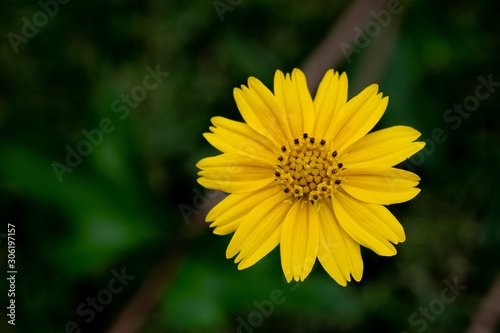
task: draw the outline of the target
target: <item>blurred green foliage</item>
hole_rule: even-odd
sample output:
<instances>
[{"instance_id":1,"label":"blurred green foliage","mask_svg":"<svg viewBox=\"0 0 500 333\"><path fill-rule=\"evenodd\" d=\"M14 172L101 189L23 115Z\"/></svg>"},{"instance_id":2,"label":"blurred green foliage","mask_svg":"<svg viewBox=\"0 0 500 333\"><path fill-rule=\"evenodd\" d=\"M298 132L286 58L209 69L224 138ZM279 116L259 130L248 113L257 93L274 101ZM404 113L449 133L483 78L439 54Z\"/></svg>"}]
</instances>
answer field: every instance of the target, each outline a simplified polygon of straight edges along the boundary
<instances>
[{"instance_id":1,"label":"blurred green foliage","mask_svg":"<svg viewBox=\"0 0 500 333\"><path fill-rule=\"evenodd\" d=\"M63 332L67 322L74 321L83 332L106 332L167 252L178 261L169 271L159 303L146 318L139 332L216 332L245 331L240 320L247 322L261 304L268 304L273 291L279 290L282 300L255 330L275 332L417 332L424 324L412 324L410 317L439 297L447 282L456 278L468 288L424 327L429 332L460 332L467 326L498 272L500 247L498 171L500 167L499 88L454 128L444 113L475 93L479 76L500 82L498 20L492 1L405 1L396 39L389 52L378 83L391 102L378 128L401 124L416 127L429 142L423 155L406 164L422 176L421 193L413 202L390 207L406 229L407 241L397 246L399 253L393 258L382 258L364 249L365 274L361 282L339 287L319 266L302 284L286 284L282 278L278 248L253 267L240 272L224 253L231 236L214 236L202 222L206 208L197 210L196 191L204 192L196 182L196 161L217 152L202 137L214 115L240 120L231 91L254 75L270 87L275 69L287 71L300 67L351 3L310 1L243 1L224 13L221 21L212 1L181 2L116 0L108 2L67 2L25 43L20 43L16 54L7 34L22 34L24 16L29 20L42 8L32 1L3 1L1 14L0 79L0 207L4 222L0 235L7 232L7 222L16 225L17 299L17 332ZM87 324L76 308L108 285L113 271L123 269L136 278ZM67 148L76 149L86 137L83 132L99 129L102 119L109 119L113 127L71 171L62 173L60 182L53 166L54 161L66 166ZM147 66L171 73L136 106L117 113L112 105L126 106L122 96L143 83ZM337 68L347 72L352 87L363 80L363 69L380 63L366 56L377 40L375 36L368 47ZM7 283L1 278L0 291L3 306L7 306ZM6 240L0 237L1 263L7 257ZM179 209L181 203L197 211L186 218ZM7 323L2 309L1 332L14 332ZM432 138L436 129L442 130L440 143ZM184 239L184 247L171 246Z\"/></svg>"}]
</instances>

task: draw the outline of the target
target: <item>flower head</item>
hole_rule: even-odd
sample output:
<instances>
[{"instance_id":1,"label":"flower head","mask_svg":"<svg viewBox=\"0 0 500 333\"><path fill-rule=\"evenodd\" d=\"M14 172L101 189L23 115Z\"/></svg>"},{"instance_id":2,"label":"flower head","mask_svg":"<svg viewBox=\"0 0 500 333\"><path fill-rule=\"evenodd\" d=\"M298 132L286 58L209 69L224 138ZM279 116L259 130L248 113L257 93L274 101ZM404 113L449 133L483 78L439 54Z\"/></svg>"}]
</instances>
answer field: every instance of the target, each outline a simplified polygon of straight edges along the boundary
<instances>
[{"instance_id":1,"label":"flower head","mask_svg":"<svg viewBox=\"0 0 500 333\"><path fill-rule=\"evenodd\" d=\"M200 169L198 182L205 187L223 191L230 194L212 209L206 218L216 234L234 233L226 253L228 258L236 257L239 270L254 264L280 244L281 263L287 281L306 279L317 258L330 276L343 286L353 277L357 282L361 279L363 268L359 245L366 247L383 256L391 256L397 254L394 245L405 240L403 227L385 206L410 200L421 191L415 187L420 179L416 174L392 167L424 148L425 142L415 142L421 133L407 126L395 126L367 134L383 116L389 97L383 97L375 83L351 99L347 99L347 76L330 70L326 73L313 100L308 90L304 74L295 68L291 75L277 71L274 77L274 94L253 76L248 79L248 87L234 88L234 97L245 123L218 117L212 118L213 127L203 136L223 154L203 159L196 165Z\"/></svg>"}]
</instances>

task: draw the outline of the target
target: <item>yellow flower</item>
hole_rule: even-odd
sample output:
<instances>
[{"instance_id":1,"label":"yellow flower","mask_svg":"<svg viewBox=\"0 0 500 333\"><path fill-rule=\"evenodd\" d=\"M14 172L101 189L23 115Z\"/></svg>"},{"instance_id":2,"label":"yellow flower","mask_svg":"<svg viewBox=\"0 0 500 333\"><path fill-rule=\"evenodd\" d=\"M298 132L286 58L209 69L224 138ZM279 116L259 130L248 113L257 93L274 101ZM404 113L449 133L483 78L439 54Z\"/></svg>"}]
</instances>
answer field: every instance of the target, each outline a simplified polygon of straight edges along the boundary
<instances>
[{"instance_id":1,"label":"yellow flower","mask_svg":"<svg viewBox=\"0 0 500 333\"><path fill-rule=\"evenodd\" d=\"M388 104L388 97L383 97L375 83L347 101L347 75L329 70L323 79L313 100L308 90L304 74L295 68L291 75L277 71L274 80L274 94L253 76L248 79L248 87L234 88L234 97L245 123L219 117L212 118L213 127L203 136L223 154L203 159L196 165L200 169L198 182L204 187L231 193L210 211L206 218L214 228L214 233L223 235L235 232L227 249L227 259L236 256L239 270L254 264L280 244L281 263L287 281L303 281L310 272L317 258L328 273L338 283L344 286L353 277L357 282L362 278L363 264L360 252L361 245L384 257L397 254L394 245L405 240L403 227L385 206L410 200L421 191L416 187L420 179L416 174L392 167L424 148L425 142L414 142L421 133L407 126L395 126L368 134L382 116Z\"/></svg>"}]
</instances>

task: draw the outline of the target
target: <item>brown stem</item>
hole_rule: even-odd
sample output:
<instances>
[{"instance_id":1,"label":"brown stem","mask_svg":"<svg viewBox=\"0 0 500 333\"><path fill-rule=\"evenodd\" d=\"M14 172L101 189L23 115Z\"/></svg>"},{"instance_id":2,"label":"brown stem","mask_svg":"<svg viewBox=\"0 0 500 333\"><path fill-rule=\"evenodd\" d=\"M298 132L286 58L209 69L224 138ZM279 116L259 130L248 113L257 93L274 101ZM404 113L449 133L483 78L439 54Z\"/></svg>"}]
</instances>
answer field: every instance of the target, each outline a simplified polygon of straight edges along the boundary
<instances>
[{"instance_id":1,"label":"brown stem","mask_svg":"<svg viewBox=\"0 0 500 333\"><path fill-rule=\"evenodd\" d=\"M500 274L498 274L489 292L485 297L482 302L473 319L466 333L494 333L500 317Z\"/></svg>"},{"instance_id":2,"label":"brown stem","mask_svg":"<svg viewBox=\"0 0 500 333\"><path fill-rule=\"evenodd\" d=\"M211 195L210 199L192 220L181 231L177 241L173 242L169 247L167 252L164 257L153 270L143 284L136 294L129 302L116 319L108 331L108 333L132 333L138 331L139 329L163 296L179 270L182 263L185 251L184 250L189 244L190 239L194 239L208 228L205 222L205 217L215 204L222 200L226 195L218 190L215 195Z\"/></svg>"},{"instance_id":3,"label":"brown stem","mask_svg":"<svg viewBox=\"0 0 500 333\"><path fill-rule=\"evenodd\" d=\"M330 30L324 39L308 58L304 64L303 69L308 81L308 85L310 92L315 91L324 74L328 69L336 66L342 62L344 55L341 49L340 44L345 43L353 47L354 38L356 34L354 27L358 27L363 30L365 23L374 18L370 14L371 10L378 11L386 5L386 0L358 0L351 6L338 22Z\"/></svg>"},{"instance_id":4,"label":"brown stem","mask_svg":"<svg viewBox=\"0 0 500 333\"><path fill-rule=\"evenodd\" d=\"M165 291L166 287L170 284L182 261L182 256L184 244L180 241L173 243L169 248L168 252L150 274L134 297L130 301L117 318L114 323L108 331L108 333L129 333L136 332L141 326L158 302Z\"/></svg>"}]
</instances>

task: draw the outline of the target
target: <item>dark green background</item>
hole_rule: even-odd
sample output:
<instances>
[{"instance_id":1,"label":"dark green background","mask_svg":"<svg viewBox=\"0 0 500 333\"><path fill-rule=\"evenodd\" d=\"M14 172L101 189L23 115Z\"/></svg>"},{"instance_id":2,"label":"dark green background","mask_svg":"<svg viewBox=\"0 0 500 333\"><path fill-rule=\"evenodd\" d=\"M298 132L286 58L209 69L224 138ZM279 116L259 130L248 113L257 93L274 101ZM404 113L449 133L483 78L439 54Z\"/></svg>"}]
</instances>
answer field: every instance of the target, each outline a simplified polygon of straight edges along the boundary
<instances>
[{"instance_id":1,"label":"dark green background","mask_svg":"<svg viewBox=\"0 0 500 333\"><path fill-rule=\"evenodd\" d=\"M277 249L250 269L239 271L224 253L231 236L215 236L202 221L209 207L199 193L209 194L196 183L196 161L217 153L202 137L214 115L241 120L232 96L232 88L246 83L248 76L255 76L271 87L275 69L289 72L303 64L352 4L343 2L243 0L220 18L211 1L148 1L68 2L15 53L7 36L11 32L21 36L24 16L30 20L42 8L33 1L2 1L0 36L0 205L3 237L9 223L16 225L16 332L63 332L67 322L74 321L83 332L107 332L128 304L153 304L152 309L137 313L144 322L136 332L236 332L417 332L425 327L418 309L438 304L447 281L456 281L468 287L431 320L424 320L426 332L464 332L498 274L500 245L498 172L500 165L499 86L468 115L445 120L446 111L475 93L480 76L500 82L499 22L495 1L403 1L404 10L363 49L335 66L349 75L350 96L367 84L378 83L383 94L390 96L389 108L377 128L405 124L420 130L429 143L424 151L405 165L420 175L422 192L411 202L390 207L405 228L408 241L397 246L398 255L388 259L363 248L365 269L362 281L341 288L319 265L302 284L284 283ZM65 164L67 145L74 150L85 137L82 131L94 131L106 117L114 126L72 172L64 173L60 182L53 169L53 161ZM123 269L135 278L88 323L76 312L79 305L108 287L113 273ZM142 82L149 66L171 73L122 119L110 106ZM1 332L15 332L7 323L6 238L0 238ZM268 305L272 292L281 293L280 301L257 328L241 327L258 308L255 302ZM151 288L145 302L133 299L144 288ZM389 47L385 46L386 30L397 33ZM341 27L349 32L361 24ZM194 209L183 215L178 207ZM151 274L161 279L150 281Z\"/></svg>"}]
</instances>

